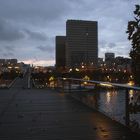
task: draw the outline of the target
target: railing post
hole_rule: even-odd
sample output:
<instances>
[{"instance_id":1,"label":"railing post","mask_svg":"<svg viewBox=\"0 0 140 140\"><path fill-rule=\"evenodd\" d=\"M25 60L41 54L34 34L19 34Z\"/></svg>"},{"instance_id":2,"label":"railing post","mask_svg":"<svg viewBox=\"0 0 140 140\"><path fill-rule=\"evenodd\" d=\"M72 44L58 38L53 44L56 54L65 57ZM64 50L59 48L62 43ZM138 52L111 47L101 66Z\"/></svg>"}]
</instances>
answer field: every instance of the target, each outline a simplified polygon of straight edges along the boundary
<instances>
[{"instance_id":1,"label":"railing post","mask_svg":"<svg viewBox=\"0 0 140 140\"><path fill-rule=\"evenodd\" d=\"M129 89L126 89L125 96L125 122L126 126L129 126L130 121L129 110Z\"/></svg>"},{"instance_id":2,"label":"railing post","mask_svg":"<svg viewBox=\"0 0 140 140\"><path fill-rule=\"evenodd\" d=\"M69 93L71 93L71 80L68 80L68 85L69 83L68 87L69 85Z\"/></svg>"},{"instance_id":3,"label":"railing post","mask_svg":"<svg viewBox=\"0 0 140 140\"><path fill-rule=\"evenodd\" d=\"M81 91L81 81L79 81L79 88Z\"/></svg>"},{"instance_id":4,"label":"railing post","mask_svg":"<svg viewBox=\"0 0 140 140\"><path fill-rule=\"evenodd\" d=\"M62 79L62 91L64 94L64 79Z\"/></svg>"}]
</instances>

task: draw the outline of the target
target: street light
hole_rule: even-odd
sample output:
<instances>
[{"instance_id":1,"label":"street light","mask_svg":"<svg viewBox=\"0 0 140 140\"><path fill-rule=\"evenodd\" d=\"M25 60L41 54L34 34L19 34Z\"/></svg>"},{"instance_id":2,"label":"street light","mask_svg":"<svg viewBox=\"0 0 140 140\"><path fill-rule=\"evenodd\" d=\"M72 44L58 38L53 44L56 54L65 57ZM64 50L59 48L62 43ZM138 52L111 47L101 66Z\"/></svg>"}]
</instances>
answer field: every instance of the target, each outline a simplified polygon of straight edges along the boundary
<instances>
[{"instance_id":1,"label":"street light","mask_svg":"<svg viewBox=\"0 0 140 140\"><path fill-rule=\"evenodd\" d=\"M78 72L79 72L79 69L77 68L74 69Z\"/></svg>"},{"instance_id":2,"label":"street light","mask_svg":"<svg viewBox=\"0 0 140 140\"><path fill-rule=\"evenodd\" d=\"M69 69L69 72L73 71L71 70L73 69Z\"/></svg>"}]
</instances>

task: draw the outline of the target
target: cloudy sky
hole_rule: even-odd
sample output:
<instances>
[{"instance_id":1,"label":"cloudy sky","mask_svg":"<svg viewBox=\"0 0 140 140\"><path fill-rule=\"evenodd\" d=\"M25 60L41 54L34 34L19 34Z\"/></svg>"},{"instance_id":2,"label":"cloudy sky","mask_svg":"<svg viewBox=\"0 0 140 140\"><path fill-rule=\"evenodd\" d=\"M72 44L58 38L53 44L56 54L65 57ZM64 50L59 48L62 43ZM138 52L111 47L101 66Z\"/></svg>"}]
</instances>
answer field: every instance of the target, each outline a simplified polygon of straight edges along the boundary
<instances>
[{"instance_id":1,"label":"cloudy sky","mask_svg":"<svg viewBox=\"0 0 140 140\"><path fill-rule=\"evenodd\" d=\"M98 29L99 33L98 37L99 47L99 56L104 57L104 52L114 52L118 57L118 55L127 57L129 53L131 47L130 43L127 39L127 34L125 33L127 29L127 25L128 21L133 19L133 12L135 8L135 4L140 4L140 0L0 0L0 58L16 58L20 61L22 61L37 65L55 65L55 35L65 35L66 25L66 20L70 19L89 20L98 21Z\"/></svg>"}]
</instances>

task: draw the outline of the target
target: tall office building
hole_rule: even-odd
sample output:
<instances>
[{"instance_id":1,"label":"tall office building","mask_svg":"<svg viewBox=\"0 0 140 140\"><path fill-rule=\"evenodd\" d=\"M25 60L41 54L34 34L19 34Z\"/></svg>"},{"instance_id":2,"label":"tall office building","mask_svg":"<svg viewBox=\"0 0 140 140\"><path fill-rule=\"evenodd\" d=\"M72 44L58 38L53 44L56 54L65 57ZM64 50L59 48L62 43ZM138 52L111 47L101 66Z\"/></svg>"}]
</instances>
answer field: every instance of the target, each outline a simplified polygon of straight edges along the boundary
<instances>
[{"instance_id":1,"label":"tall office building","mask_svg":"<svg viewBox=\"0 0 140 140\"><path fill-rule=\"evenodd\" d=\"M56 41L55 39L56 43L55 42L56 46L56 50L55 48L56 52L55 56L56 60L56 66L57 68L61 67L65 67L66 63L65 60L66 62L65 51L66 37L64 36L56 36Z\"/></svg>"},{"instance_id":2,"label":"tall office building","mask_svg":"<svg viewBox=\"0 0 140 140\"><path fill-rule=\"evenodd\" d=\"M72 67L79 66L82 64L97 66L98 56L98 26L97 21L93 21L75 20L67 20L66 25L66 66L68 67Z\"/></svg>"}]
</instances>

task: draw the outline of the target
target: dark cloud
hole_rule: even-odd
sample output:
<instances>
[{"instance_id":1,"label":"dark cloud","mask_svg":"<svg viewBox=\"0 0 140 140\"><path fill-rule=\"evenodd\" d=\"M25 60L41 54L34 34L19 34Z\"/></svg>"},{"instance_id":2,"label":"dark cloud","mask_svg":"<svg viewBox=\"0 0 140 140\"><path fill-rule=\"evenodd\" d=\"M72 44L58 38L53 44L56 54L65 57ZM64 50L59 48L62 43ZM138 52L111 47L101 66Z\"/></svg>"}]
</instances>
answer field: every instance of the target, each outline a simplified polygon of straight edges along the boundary
<instances>
[{"instance_id":1,"label":"dark cloud","mask_svg":"<svg viewBox=\"0 0 140 140\"><path fill-rule=\"evenodd\" d=\"M18 30L18 28L16 28L11 25L10 26L10 22L9 24L8 21L1 19L0 20L0 41L13 41L18 40L24 38L24 35L21 30Z\"/></svg>"},{"instance_id":2,"label":"dark cloud","mask_svg":"<svg viewBox=\"0 0 140 140\"><path fill-rule=\"evenodd\" d=\"M43 52L51 53L54 52L54 48L51 46L43 46L41 45L36 48Z\"/></svg>"},{"instance_id":3,"label":"dark cloud","mask_svg":"<svg viewBox=\"0 0 140 140\"><path fill-rule=\"evenodd\" d=\"M116 43L109 42L104 40L103 40L99 42L99 48L102 48L113 49L117 46Z\"/></svg>"},{"instance_id":4,"label":"dark cloud","mask_svg":"<svg viewBox=\"0 0 140 140\"><path fill-rule=\"evenodd\" d=\"M8 58L15 57L15 54L12 52L4 52L6 53L2 53L2 55L5 59L6 56Z\"/></svg>"},{"instance_id":5,"label":"dark cloud","mask_svg":"<svg viewBox=\"0 0 140 140\"><path fill-rule=\"evenodd\" d=\"M1 45L0 46L0 51L3 52L1 51L10 52L14 52L16 47L12 45L3 45L5 46Z\"/></svg>"},{"instance_id":6,"label":"dark cloud","mask_svg":"<svg viewBox=\"0 0 140 140\"><path fill-rule=\"evenodd\" d=\"M36 24L36 22L41 22L55 20L62 16L64 12L66 15L66 13L69 9L69 2L66 0L59 0L59 2L56 0L23 0L11 0L13 1L7 0L2 0L4 1L0 1L0 16L3 17L14 20L16 20L24 22L32 22L32 24ZM6 7L6 11L5 9Z\"/></svg>"},{"instance_id":7,"label":"dark cloud","mask_svg":"<svg viewBox=\"0 0 140 140\"><path fill-rule=\"evenodd\" d=\"M4 48L2 48L6 51L13 52L15 51L15 46L4 46Z\"/></svg>"},{"instance_id":8,"label":"dark cloud","mask_svg":"<svg viewBox=\"0 0 140 140\"><path fill-rule=\"evenodd\" d=\"M113 48L117 46L116 45L115 43L109 43L108 46L109 48Z\"/></svg>"},{"instance_id":9,"label":"dark cloud","mask_svg":"<svg viewBox=\"0 0 140 140\"><path fill-rule=\"evenodd\" d=\"M11 57L15 56L15 46L12 46L8 45L6 46L0 47L0 56L5 57Z\"/></svg>"},{"instance_id":10,"label":"dark cloud","mask_svg":"<svg viewBox=\"0 0 140 140\"><path fill-rule=\"evenodd\" d=\"M38 40L44 41L48 39L47 38L45 34L41 32L37 32L26 29L24 29L24 32L28 35L29 39Z\"/></svg>"}]
</instances>

